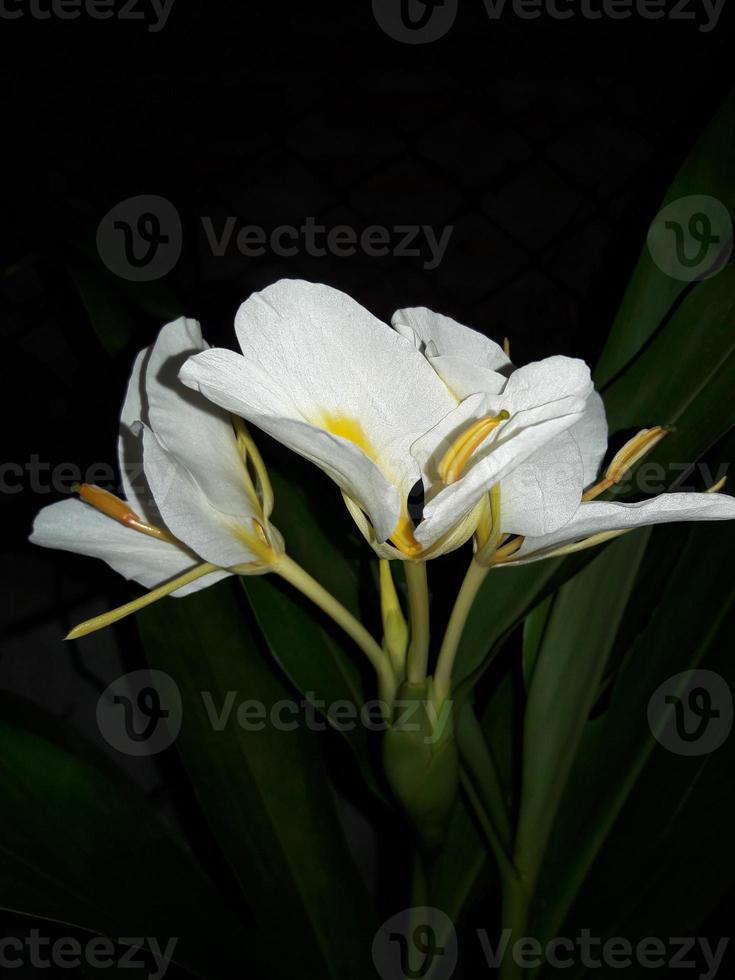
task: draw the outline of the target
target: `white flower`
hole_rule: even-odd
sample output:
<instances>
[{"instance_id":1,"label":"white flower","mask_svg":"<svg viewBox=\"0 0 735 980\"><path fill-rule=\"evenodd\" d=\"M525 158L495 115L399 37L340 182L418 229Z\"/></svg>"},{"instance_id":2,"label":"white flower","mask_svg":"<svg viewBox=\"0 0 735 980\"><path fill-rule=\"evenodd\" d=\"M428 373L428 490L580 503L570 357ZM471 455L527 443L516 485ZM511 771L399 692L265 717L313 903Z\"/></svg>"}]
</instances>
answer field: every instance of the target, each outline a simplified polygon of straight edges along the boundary
<instances>
[{"instance_id":1,"label":"white flower","mask_svg":"<svg viewBox=\"0 0 735 980\"><path fill-rule=\"evenodd\" d=\"M470 483L476 496L491 488L491 513L480 520L479 544L492 552L483 557L497 565L529 562L590 546L634 527L675 521L735 519L735 499L715 493L668 493L640 503L620 503L594 500L667 433L662 427L642 431L615 457L603 482L594 484L607 447L607 427L602 399L593 389L583 362L556 357L515 369L502 348L478 332L423 308L400 310L393 317L393 327L412 342L461 401L459 408L412 448L423 469L427 503L424 512L427 524L439 520L445 526L467 505L462 483ZM457 469L463 469L460 481L453 483ZM509 414L507 421L498 419L503 410ZM415 532L421 541L423 524Z\"/></svg>"},{"instance_id":2,"label":"white flower","mask_svg":"<svg viewBox=\"0 0 735 980\"><path fill-rule=\"evenodd\" d=\"M464 390L446 383L415 342L378 320L344 293L323 285L283 280L250 297L237 313L236 330L242 354L214 348L190 359L182 368L181 379L222 407L240 415L322 468L341 487L346 501L367 539L381 556L423 560L458 546L472 535L485 507L487 491L550 439L581 420L592 388L588 368L580 361L556 357L518 371L509 382L503 377L499 400L484 393L462 401ZM449 468L452 479L445 484L438 471L455 443L464 440L469 428L477 444L465 460L461 449ZM409 504L413 489L422 485L428 491L422 521ZM481 364L494 378L498 363Z\"/></svg>"},{"instance_id":3,"label":"white flower","mask_svg":"<svg viewBox=\"0 0 735 980\"><path fill-rule=\"evenodd\" d=\"M273 502L264 469L243 426L237 434L230 415L183 386L178 379L179 368L191 354L207 349L197 321L181 318L163 327L155 343L137 356L122 410L119 455L125 502L97 486L83 485L79 490L81 499L69 499L44 508L37 516L30 540L36 544L101 558L122 575L149 588L183 580L172 594L179 596L201 589L236 571L240 574L265 572L282 550L282 538L268 521ZM257 475L256 486L246 463L247 456Z\"/></svg>"}]
</instances>

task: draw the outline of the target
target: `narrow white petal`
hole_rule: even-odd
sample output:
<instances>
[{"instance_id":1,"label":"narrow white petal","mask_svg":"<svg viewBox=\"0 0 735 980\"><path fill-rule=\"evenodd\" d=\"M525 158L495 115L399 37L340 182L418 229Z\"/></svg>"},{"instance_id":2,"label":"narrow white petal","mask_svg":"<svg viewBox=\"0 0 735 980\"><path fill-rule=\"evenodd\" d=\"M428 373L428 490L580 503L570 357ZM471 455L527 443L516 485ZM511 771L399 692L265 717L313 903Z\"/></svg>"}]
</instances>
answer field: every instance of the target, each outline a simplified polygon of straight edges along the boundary
<instances>
[{"instance_id":1,"label":"narrow white petal","mask_svg":"<svg viewBox=\"0 0 735 980\"><path fill-rule=\"evenodd\" d=\"M146 473L156 502L168 530L205 560L223 567L228 567L257 561L257 555L249 549L238 532L252 535L254 511L243 494L242 508L239 514L228 514L217 510L176 454L167 450L149 428L143 428L144 461Z\"/></svg>"},{"instance_id":2,"label":"narrow white petal","mask_svg":"<svg viewBox=\"0 0 735 980\"><path fill-rule=\"evenodd\" d=\"M179 575L201 563L200 559L189 551L169 543L152 538L125 527L82 501L75 498L62 501L43 508L37 515L29 541L40 546L64 550L101 559L125 578L134 580L149 589L157 586ZM214 583L228 573L213 573L173 594L179 597Z\"/></svg>"},{"instance_id":3,"label":"narrow white petal","mask_svg":"<svg viewBox=\"0 0 735 980\"><path fill-rule=\"evenodd\" d=\"M646 501L635 503L620 503L605 501L593 501L582 503L573 519L561 529L551 534L526 539L513 561L523 563L545 557L548 551L571 544L600 533L665 523L687 521L735 520L735 498L721 494L691 493L666 493Z\"/></svg>"},{"instance_id":4,"label":"narrow white petal","mask_svg":"<svg viewBox=\"0 0 735 980\"><path fill-rule=\"evenodd\" d=\"M122 408L118 441L118 456L122 485L125 497L135 512L153 526L160 526L161 520L143 471L143 455L142 444L136 423L141 422L148 424L147 402L144 397L144 383L145 365L150 353L150 348L145 348L138 353L133 366Z\"/></svg>"},{"instance_id":5,"label":"narrow white petal","mask_svg":"<svg viewBox=\"0 0 735 980\"><path fill-rule=\"evenodd\" d=\"M182 464L214 508L236 518L249 506L248 479L243 460L238 449L230 415L200 394L185 386L178 377L181 367L189 357L208 348L197 321L182 317L162 328L144 364L143 389L145 420L161 445Z\"/></svg>"}]
</instances>

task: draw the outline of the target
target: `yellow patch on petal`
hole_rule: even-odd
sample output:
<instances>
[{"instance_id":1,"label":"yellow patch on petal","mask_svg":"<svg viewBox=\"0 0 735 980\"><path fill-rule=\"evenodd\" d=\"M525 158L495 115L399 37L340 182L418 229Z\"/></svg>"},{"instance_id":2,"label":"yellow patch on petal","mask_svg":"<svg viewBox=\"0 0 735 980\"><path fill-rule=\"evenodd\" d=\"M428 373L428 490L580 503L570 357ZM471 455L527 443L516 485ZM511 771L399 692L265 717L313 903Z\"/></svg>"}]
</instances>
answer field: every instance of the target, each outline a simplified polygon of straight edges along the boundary
<instances>
[{"instance_id":1,"label":"yellow patch on petal","mask_svg":"<svg viewBox=\"0 0 735 980\"><path fill-rule=\"evenodd\" d=\"M359 447L370 459L375 460L375 452L363 430L361 423L357 420L345 415L337 415L323 411L321 422L324 428L332 434L348 440Z\"/></svg>"}]
</instances>

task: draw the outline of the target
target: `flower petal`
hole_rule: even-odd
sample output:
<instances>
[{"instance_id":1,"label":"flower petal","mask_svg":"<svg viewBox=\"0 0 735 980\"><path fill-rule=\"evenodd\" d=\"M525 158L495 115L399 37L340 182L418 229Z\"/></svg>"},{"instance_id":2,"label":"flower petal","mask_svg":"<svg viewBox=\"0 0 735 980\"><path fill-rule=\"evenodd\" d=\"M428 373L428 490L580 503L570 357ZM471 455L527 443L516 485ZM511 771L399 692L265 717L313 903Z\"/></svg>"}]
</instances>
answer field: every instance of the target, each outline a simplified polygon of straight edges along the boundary
<instances>
[{"instance_id":1,"label":"flower petal","mask_svg":"<svg viewBox=\"0 0 735 980\"><path fill-rule=\"evenodd\" d=\"M500 346L479 332L462 325L446 316L422 307L397 310L392 319L394 329L408 339L425 355L436 372L459 400L478 392L497 393L501 391L512 368L511 361Z\"/></svg>"},{"instance_id":2,"label":"flower petal","mask_svg":"<svg viewBox=\"0 0 735 980\"><path fill-rule=\"evenodd\" d=\"M131 507L138 515L154 526L161 526L162 520L151 494L143 469L143 451L139 432L135 426L138 421L148 422L147 406L144 408L144 396L143 392L145 365L150 352L150 347L140 351L136 357L129 381L121 413L118 443L118 456L121 480L124 494Z\"/></svg>"},{"instance_id":3,"label":"flower petal","mask_svg":"<svg viewBox=\"0 0 735 980\"><path fill-rule=\"evenodd\" d=\"M528 536L547 534L563 526L573 517L579 506L584 486L584 468L581 454L573 435L576 425L552 440L534 453L530 458L510 472L500 483L500 521L503 532Z\"/></svg>"},{"instance_id":4,"label":"flower petal","mask_svg":"<svg viewBox=\"0 0 735 980\"><path fill-rule=\"evenodd\" d=\"M179 575L201 563L195 554L173 544L150 537L125 527L77 498L60 501L43 508L36 517L29 540L39 546L64 550L101 559L117 572L126 578L134 580L147 588L153 588ZM176 591L173 595L180 597L210 585L230 573L218 571Z\"/></svg>"},{"instance_id":5,"label":"flower petal","mask_svg":"<svg viewBox=\"0 0 735 980\"><path fill-rule=\"evenodd\" d=\"M204 393L216 403L240 414L325 470L368 513L382 541L392 533L400 515L400 504L419 477L419 470L409 451L411 443L457 405L455 400L417 349L345 294L329 287L300 281L283 280L250 297L239 309L235 325L244 356L216 350L192 358L180 372L184 383Z\"/></svg>"},{"instance_id":6,"label":"flower petal","mask_svg":"<svg viewBox=\"0 0 735 980\"><path fill-rule=\"evenodd\" d=\"M142 433L145 470L158 508L169 531L206 561L226 568L258 561L258 555L248 547L243 535L252 536L254 529L252 524L253 512L244 509L239 516L224 513L216 509L192 475L177 455L165 448L151 429L143 427Z\"/></svg>"},{"instance_id":7,"label":"flower petal","mask_svg":"<svg viewBox=\"0 0 735 980\"><path fill-rule=\"evenodd\" d=\"M214 508L236 520L243 521L255 515L256 511L251 495L249 478L237 443L230 414L179 381L179 370L189 357L208 348L197 321L183 317L163 327L150 351L144 367L144 421L155 434L158 442L182 464Z\"/></svg>"},{"instance_id":8,"label":"flower petal","mask_svg":"<svg viewBox=\"0 0 735 980\"><path fill-rule=\"evenodd\" d=\"M608 431L604 403L598 392L592 391L588 398L583 416L569 431L569 435L576 441L582 458L584 470L584 480L583 484L585 489L596 481L602 462L607 451Z\"/></svg>"},{"instance_id":9,"label":"flower petal","mask_svg":"<svg viewBox=\"0 0 735 980\"><path fill-rule=\"evenodd\" d=\"M666 493L645 501L634 503L620 503L605 501L591 501L582 503L573 519L561 529L551 534L526 539L511 563L525 563L547 557L548 552L601 533L671 522L723 520L735 519L735 498L723 494L691 493Z\"/></svg>"},{"instance_id":10,"label":"flower petal","mask_svg":"<svg viewBox=\"0 0 735 980\"><path fill-rule=\"evenodd\" d=\"M463 519L487 491L546 445L580 420L592 387L589 370L582 361L563 357L553 357L520 368L512 374L500 395L473 395L466 399L425 436L413 445L412 450L421 466L427 492L424 519L414 535L422 545L428 546L455 524ZM438 470L440 461L451 445L470 424L482 418L495 416L503 409L509 412L510 418L499 426L473 454L457 482L443 488ZM571 511L571 490L557 493L558 516L553 516L553 507L535 519L555 522ZM577 502L582 493L575 466L572 473ZM527 503L537 509L538 495L537 491ZM518 521L523 516L517 512L513 518ZM555 492L560 490L555 479Z\"/></svg>"}]
</instances>

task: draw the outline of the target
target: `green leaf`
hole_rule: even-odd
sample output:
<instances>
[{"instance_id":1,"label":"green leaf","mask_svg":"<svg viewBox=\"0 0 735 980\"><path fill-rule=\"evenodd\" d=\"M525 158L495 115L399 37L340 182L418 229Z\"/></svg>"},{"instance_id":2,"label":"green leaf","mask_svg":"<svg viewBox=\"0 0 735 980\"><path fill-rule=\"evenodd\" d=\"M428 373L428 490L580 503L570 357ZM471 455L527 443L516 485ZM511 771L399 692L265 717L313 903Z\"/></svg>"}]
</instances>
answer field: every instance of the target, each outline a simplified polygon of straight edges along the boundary
<instances>
[{"instance_id":1,"label":"green leaf","mask_svg":"<svg viewBox=\"0 0 735 980\"><path fill-rule=\"evenodd\" d=\"M730 645L726 632L718 642L718 635L735 600L735 580L722 570L729 567L735 542L735 527L727 522L717 527L693 526L678 563L670 568L669 580L661 597L656 589L648 592L649 603L657 603L653 616L634 644L615 683L609 707L604 714L587 725L556 822L539 885L534 935L542 939L555 935L633 792L646 799L646 807L637 806L635 829L617 836L630 849L631 840L649 841L649 848L660 838L662 827L698 775L693 761L659 749L652 764L648 763L657 747L649 725L647 706L652 693L666 678L697 666L709 651ZM618 909L612 897L606 915L616 917ZM607 873L604 890L612 889L615 875ZM624 860L617 847L612 865L620 866ZM635 587L646 595L647 581L642 577ZM653 556L667 543L652 541ZM626 891L630 886L627 870L622 876Z\"/></svg>"},{"instance_id":2,"label":"green leaf","mask_svg":"<svg viewBox=\"0 0 735 980\"><path fill-rule=\"evenodd\" d=\"M241 928L185 845L139 790L128 783L95 749L32 706L3 698L0 736L0 907L117 938L128 936L152 936L164 945L170 937L179 937L173 959L201 976L225 975L238 967Z\"/></svg>"},{"instance_id":3,"label":"green leaf","mask_svg":"<svg viewBox=\"0 0 735 980\"><path fill-rule=\"evenodd\" d=\"M678 298L690 284L668 276L654 261L645 245L596 369L595 376L598 386L607 383L617 372L621 371L656 331ZM733 165L735 161L735 96L731 96L715 116L687 158L667 194L661 208L682 197L693 195L708 195L720 200L731 213L735 213L735 186L732 180Z\"/></svg>"},{"instance_id":4,"label":"green leaf","mask_svg":"<svg viewBox=\"0 0 735 980\"><path fill-rule=\"evenodd\" d=\"M732 410L732 389L735 378L735 266L730 266L715 277L694 287L665 328L603 394L611 433L659 424L674 424L677 428L655 448L642 466L658 466L656 479L645 488L658 493L681 481L693 464L733 427L735 420ZM598 552L590 551L565 559L546 560L526 566L491 571L481 589L470 616L459 650L456 669L457 683L471 674L482 662L496 641L557 587L591 561Z\"/></svg>"},{"instance_id":5,"label":"green leaf","mask_svg":"<svg viewBox=\"0 0 735 980\"><path fill-rule=\"evenodd\" d=\"M617 541L589 565L587 569L560 590L551 613L532 678L525 711L523 735L523 769L521 803L516 840L515 863L532 884L541 863L577 748L604 673L605 665L623 616L649 536L648 531L637 531Z\"/></svg>"},{"instance_id":6,"label":"green leaf","mask_svg":"<svg viewBox=\"0 0 735 980\"><path fill-rule=\"evenodd\" d=\"M369 700L378 698L374 673L361 651L313 605L275 576L242 578L242 583L271 653L295 687L317 705L331 724L336 716L327 710L346 701L360 708ZM271 472L276 504L273 520L283 534L289 554L334 595L351 612L361 619L360 565L346 557L337 533L333 538L322 530L300 486L286 481L276 472ZM337 729L346 740L368 785L376 795L381 796L378 771L373 760L375 736L361 723L349 728L338 724ZM376 610L380 601L370 589ZM342 507L337 495L333 505Z\"/></svg>"},{"instance_id":7,"label":"green leaf","mask_svg":"<svg viewBox=\"0 0 735 980\"><path fill-rule=\"evenodd\" d=\"M673 315L665 330L655 337L633 364L603 395L611 432L660 424L676 425L676 430L660 443L646 462L692 464L734 425L735 417L730 406L733 378L735 374L735 265L731 265L714 278L697 285ZM683 472L680 468L672 474L680 478Z\"/></svg>"},{"instance_id":8,"label":"green leaf","mask_svg":"<svg viewBox=\"0 0 735 980\"><path fill-rule=\"evenodd\" d=\"M531 678L537 662L551 614L556 595L552 594L545 599L526 616L523 625L523 668L524 682L527 689L530 685Z\"/></svg>"},{"instance_id":9,"label":"green leaf","mask_svg":"<svg viewBox=\"0 0 735 980\"><path fill-rule=\"evenodd\" d=\"M168 672L181 688L185 720L177 744L207 820L258 921L281 936L274 958L309 976L341 977L359 974L368 958L374 924L364 886L356 871L336 813L333 791L322 765L316 734L307 730L303 718L292 714L293 695L281 682L273 665L267 662L243 612L244 600L236 584L229 580L180 600L165 600L138 615L150 665ZM238 718L238 707L245 701L259 704L261 714Z\"/></svg>"}]
</instances>

